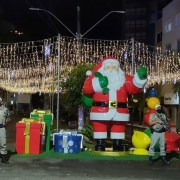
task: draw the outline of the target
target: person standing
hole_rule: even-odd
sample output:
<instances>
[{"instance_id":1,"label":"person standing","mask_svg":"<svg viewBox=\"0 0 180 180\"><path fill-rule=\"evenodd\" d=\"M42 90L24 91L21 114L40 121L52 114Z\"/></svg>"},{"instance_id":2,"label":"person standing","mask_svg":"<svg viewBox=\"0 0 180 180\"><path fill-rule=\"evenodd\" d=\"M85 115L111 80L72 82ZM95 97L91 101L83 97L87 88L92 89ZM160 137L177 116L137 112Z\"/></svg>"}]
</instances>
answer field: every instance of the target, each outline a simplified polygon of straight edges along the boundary
<instances>
[{"instance_id":1,"label":"person standing","mask_svg":"<svg viewBox=\"0 0 180 180\"><path fill-rule=\"evenodd\" d=\"M108 57L103 59L96 65L92 71L87 71L86 74L88 76L84 83L82 91L84 96L85 94L87 100L92 99L92 105L91 109L90 118L93 128L93 136L96 141L95 150L98 151L105 151L105 145L104 141L107 137L107 127L110 126L110 137L113 141L113 151L120 151L123 149L122 145L122 141L125 137L125 128L126 124L129 120L130 115L129 114L127 101L128 97L128 94L137 94L141 91L145 84L147 80L147 69L144 67L139 67L136 73L132 76L124 73L120 67L120 64L117 58L112 57Z\"/></svg>"},{"instance_id":2,"label":"person standing","mask_svg":"<svg viewBox=\"0 0 180 180\"><path fill-rule=\"evenodd\" d=\"M7 156L6 141L6 126L7 122L11 121L10 120L10 115L9 111L3 104L2 98L0 98L0 152L2 157L2 161L1 161L2 163L9 164Z\"/></svg>"},{"instance_id":3,"label":"person standing","mask_svg":"<svg viewBox=\"0 0 180 180\"><path fill-rule=\"evenodd\" d=\"M161 160L162 158L162 163L167 165L171 164L166 160L165 143L165 133L168 129L168 123L166 115L163 112L161 105L157 104L155 107L156 112L150 115L149 124L150 124L151 134L151 141L149 149L149 164L152 165L153 163L153 157L155 153L154 150L154 146L155 148L156 143L159 143L160 152Z\"/></svg>"}]
</instances>

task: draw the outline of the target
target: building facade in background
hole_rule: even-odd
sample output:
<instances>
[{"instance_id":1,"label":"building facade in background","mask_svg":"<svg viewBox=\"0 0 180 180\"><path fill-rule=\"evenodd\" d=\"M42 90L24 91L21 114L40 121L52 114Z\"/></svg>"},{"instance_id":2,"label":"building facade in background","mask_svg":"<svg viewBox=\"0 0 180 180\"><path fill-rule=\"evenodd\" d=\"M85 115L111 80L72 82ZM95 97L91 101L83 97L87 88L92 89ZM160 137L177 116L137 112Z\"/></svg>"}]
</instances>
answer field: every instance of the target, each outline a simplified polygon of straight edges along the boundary
<instances>
[{"instance_id":1,"label":"building facade in background","mask_svg":"<svg viewBox=\"0 0 180 180\"><path fill-rule=\"evenodd\" d=\"M167 5L167 6L163 8L162 25L162 49L165 51L174 51L179 52L180 50L180 1L178 0L173 0L172 2Z\"/></svg>"},{"instance_id":2,"label":"building facade in background","mask_svg":"<svg viewBox=\"0 0 180 180\"><path fill-rule=\"evenodd\" d=\"M178 0L173 0L162 9L162 17L156 21L155 26L155 46L157 47L161 47L163 52L167 52L171 51L180 52L180 1ZM175 127L178 127L180 130L180 120L178 120L178 104L171 102L173 103L168 103L164 100L164 104L169 110L171 118L174 122L175 123ZM173 83L171 84L166 84L159 86L159 91L161 92L161 96L164 97L168 94L171 93L173 98L175 96L173 88ZM176 97L174 98L178 98L180 97Z\"/></svg>"},{"instance_id":3,"label":"building facade in background","mask_svg":"<svg viewBox=\"0 0 180 180\"><path fill-rule=\"evenodd\" d=\"M135 41L141 42L147 44L145 45L155 46L155 34L156 36L155 25L156 21L162 17L162 9L173 0L150 0L146 1L142 0L122 0L122 9L126 11L126 13L123 17L122 19L124 26L124 28L122 28L122 39L129 39L133 37L134 37Z\"/></svg>"},{"instance_id":4,"label":"building facade in background","mask_svg":"<svg viewBox=\"0 0 180 180\"><path fill-rule=\"evenodd\" d=\"M133 36L136 41L140 42L152 47L152 52L156 49L153 47L162 47L163 52L172 51L176 51L176 52L180 51L180 0L146 0L148 1L140 0L122 0L122 9L127 13L123 15L122 19L124 26L122 30L122 39L131 39ZM173 95L173 84L168 84L164 83L166 84L156 86L155 88L160 92L161 92L162 102L169 110L170 117L174 122L176 127L180 128L180 120L178 120L178 105L173 103L169 104L164 101L165 95L169 93Z\"/></svg>"}]
</instances>

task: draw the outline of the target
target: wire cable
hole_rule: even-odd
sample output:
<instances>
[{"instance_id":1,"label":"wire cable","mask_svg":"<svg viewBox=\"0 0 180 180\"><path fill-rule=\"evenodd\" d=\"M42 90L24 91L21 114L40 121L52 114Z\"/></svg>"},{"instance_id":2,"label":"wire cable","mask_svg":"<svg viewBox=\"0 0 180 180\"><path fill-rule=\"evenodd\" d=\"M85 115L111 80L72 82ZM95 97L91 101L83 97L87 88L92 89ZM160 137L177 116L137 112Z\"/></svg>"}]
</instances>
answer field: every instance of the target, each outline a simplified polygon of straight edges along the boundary
<instances>
[{"instance_id":1,"label":"wire cable","mask_svg":"<svg viewBox=\"0 0 180 180\"><path fill-rule=\"evenodd\" d=\"M52 26L48 23L47 22L43 17L44 16L40 15L40 13L36 11L36 12L47 24L55 33L57 33ZM25 0L27 4L31 6L32 8L32 5L27 1L29 0Z\"/></svg>"},{"instance_id":2,"label":"wire cable","mask_svg":"<svg viewBox=\"0 0 180 180\"><path fill-rule=\"evenodd\" d=\"M46 12L45 12L48 17L48 18L56 30L58 35L59 32L55 25L51 19L48 13ZM38 0L38 1L41 6L43 10L44 8L40 1Z\"/></svg>"},{"instance_id":3,"label":"wire cable","mask_svg":"<svg viewBox=\"0 0 180 180\"><path fill-rule=\"evenodd\" d=\"M123 27L125 32L129 33L129 31L126 27L125 29L125 24L123 22L119 17L116 13L116 15L119 21ZM115 10L108 1L109 0L106 0L107 5L109 6L111 11L115 11Z\"/></svg>"}]
</instances>

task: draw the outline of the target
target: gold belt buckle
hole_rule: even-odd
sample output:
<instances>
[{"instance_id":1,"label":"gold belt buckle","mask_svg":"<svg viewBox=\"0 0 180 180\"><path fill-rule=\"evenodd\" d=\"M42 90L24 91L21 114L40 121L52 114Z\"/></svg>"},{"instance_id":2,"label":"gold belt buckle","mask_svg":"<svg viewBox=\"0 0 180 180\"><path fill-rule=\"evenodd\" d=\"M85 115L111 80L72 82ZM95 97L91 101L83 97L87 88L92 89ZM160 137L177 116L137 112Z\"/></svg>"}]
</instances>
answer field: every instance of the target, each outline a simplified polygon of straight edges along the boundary
<instances>
[{"instance_id":1,"label":"gold belt buckle","mask_svg":"<svg viewBox=\"0 0 180 180\"><path fill-rule=\"evenodd\" d=\"M117 108L117 101L109 101L109 108Z\"/></svg>"}]
</instances>

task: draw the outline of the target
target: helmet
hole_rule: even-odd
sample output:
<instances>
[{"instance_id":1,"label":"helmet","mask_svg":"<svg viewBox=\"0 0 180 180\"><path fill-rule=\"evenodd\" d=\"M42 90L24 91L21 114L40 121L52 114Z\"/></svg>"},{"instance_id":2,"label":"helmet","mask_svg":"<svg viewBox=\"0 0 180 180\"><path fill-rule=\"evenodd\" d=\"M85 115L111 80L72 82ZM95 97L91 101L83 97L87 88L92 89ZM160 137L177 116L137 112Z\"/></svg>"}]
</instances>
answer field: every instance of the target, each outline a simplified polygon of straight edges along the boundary
<instances>
[{"instance_id":1,"label":"helmet","mask_svg":"<svg viewBox=\"0 0 180 180\"><path fill-rule=\"evenodd\" d=\"M161 109L161 105L157 104L155 107L155 110L160 109Z\"/></svg>"}]
</instances>

